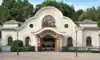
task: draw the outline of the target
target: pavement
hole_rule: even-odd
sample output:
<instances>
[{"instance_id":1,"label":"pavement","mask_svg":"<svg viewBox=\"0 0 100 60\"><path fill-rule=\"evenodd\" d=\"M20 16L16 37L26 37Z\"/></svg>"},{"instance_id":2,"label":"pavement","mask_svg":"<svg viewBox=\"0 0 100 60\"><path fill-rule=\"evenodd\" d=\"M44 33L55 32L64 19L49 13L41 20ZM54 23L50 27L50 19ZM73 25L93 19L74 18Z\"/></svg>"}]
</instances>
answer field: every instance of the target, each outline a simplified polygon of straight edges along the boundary
<instances>
[{"instance_id":1,"label":"pavement","mask_svg":"<svg viewBox=\"0 0 100 60\"><path fill-rule=\"evenodd\" d=\"M100 53L78 53L78 57L75 56L75 52L71 53L72 52L20 52L18 56L17 57L16 52L3 52L1 53L0 54L0 60L100 60Z\"/></svg>"}]
</instances>

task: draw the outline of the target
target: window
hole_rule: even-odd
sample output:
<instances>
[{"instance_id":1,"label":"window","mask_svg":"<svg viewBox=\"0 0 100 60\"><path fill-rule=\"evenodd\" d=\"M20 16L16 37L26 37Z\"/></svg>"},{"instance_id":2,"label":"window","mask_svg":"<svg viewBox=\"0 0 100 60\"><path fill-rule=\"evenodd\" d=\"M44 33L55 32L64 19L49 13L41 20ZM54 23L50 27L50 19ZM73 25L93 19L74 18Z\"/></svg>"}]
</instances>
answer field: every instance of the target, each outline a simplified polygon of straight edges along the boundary
<instances>
[{"instance_id":1,"label":"window","mask_svg":"<svg viewBox=\"0 0 100 60\"><path fill-rule=\"evenodd\" d=\"M13 42L13 38L11 36L9 37L8 38L8 45L10 46L12 43Z\"/></svg>"},{"instance_id":2,"label":"window","mask_svg":"<svg viewBox=\"0 0 100 60\"><path fill-rule=\"evenodd\" d=\"M67 45L68 47L72 47L73 45L73 41L72 37L69 37L67 41Z\"/></svg>"},{"instance_id":3,"label":"window","mask_svg":"<svg viewBox=\"0 0 100 60\"><path fill-rule=\"evenodd\" d=\"M55 19L52 17L54 16L48 15L44 17L42 21L42 27L56 27L55 24Z\"/></svg>"},{"instance_id":4,"label":"window","mask_svg":"<svg viewBox=\"0 0 100 60\"><path fill-rule=\"evenodd\" d=\"M21 25L22 24L18 24L19 28Z\"/></svg>"},{"instance_id":5,"label":"window","mask_svg":"<svg viewBox=\"0 0 100 60\"><path fill-rule=\"evenodd\" d=\"M33 28L33 24L28 25L31 27L29 28Z\"/></svg>"},{"instance_id":6,"label":"window","mask_svg":"<svg viewBox=\"0 0 100 60\"><path fill-rule=\"evenodd\" d=\"M30 37L26 37L25 40L25 46L28 46L29 44Z\"/></svg>"},{"instance_id":7,"label":"window","mask_svg":"<svg viewBox=\"0 0 100 60\"><path fill-rule=\"evenodd\" d=\"M92 46L92 41L91 37L87 37L86 40L86 46Z\"/></svg>"},{"instance_id":8,"label":"window","mask_svg":"<svg viewBox=\"0 0 100 60\"><path fill-rule=\"evenodd\" d=\"M68 24L65 24L64 27L67 28L68 28Z\"/></svg>"}]
</instances>

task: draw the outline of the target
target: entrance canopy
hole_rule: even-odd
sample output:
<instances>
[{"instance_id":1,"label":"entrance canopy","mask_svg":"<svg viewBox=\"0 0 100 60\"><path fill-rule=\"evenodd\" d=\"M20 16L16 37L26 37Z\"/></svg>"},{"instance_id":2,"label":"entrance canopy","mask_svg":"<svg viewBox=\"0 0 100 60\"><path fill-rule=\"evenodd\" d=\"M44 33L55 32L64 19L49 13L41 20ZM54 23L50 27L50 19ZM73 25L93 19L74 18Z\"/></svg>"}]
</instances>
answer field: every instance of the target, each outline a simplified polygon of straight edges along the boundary
<instances>
[{"instance_id":1,"label":"entrance canopy","mask_svg":"<svg viewBox=\"0 0 100 60\"><path fill-rule=\"evenodd\" d=\"M47 27L45 28L44 28L34 33L36 35L40 36L42 38L46 36L46 37L51 36L55 38L59 35L63 35L64 34L60 32L53 28Z\"/></svg>"},{"instance_id":2,"label":"entrance canopy","mask_svg":"<svg viewBox=\"0 0 100 60\"><path fill-rule=\"evenodd\" d=\"M38 38L38 51L59 51L60 49L59 48L60 44L59 43L60 39L60 35L62 35L62 33L61 33L55 29L53 28L45 27L47 28L44 28L40 30L39 31L34 33L34 35L35 33Z\"/></svg>"}]
</instances>

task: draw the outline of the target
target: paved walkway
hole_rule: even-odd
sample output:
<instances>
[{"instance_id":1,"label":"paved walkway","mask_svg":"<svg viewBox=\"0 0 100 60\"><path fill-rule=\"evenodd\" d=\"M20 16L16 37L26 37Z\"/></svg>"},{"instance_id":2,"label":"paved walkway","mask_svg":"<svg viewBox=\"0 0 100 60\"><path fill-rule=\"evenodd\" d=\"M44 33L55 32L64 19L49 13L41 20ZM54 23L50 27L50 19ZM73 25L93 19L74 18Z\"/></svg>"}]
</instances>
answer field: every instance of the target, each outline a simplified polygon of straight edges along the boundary
<instances>
[{"instance_id":1,"label":"paved walkway","mask_svg":"<svg viewBox=\"0 0 100 60\"><path fill-rule=\"evenodd\" d=\"M16 53L12 52L14 53L10 52L9 53L7 52L4 53L0 53L0 60L100 60L100 53L81 53L77 54L80 56L76 57L75 58L75 53L63 52L22 52L18 53L21 55L17 56Z\"/></svg>"}]
</instances>

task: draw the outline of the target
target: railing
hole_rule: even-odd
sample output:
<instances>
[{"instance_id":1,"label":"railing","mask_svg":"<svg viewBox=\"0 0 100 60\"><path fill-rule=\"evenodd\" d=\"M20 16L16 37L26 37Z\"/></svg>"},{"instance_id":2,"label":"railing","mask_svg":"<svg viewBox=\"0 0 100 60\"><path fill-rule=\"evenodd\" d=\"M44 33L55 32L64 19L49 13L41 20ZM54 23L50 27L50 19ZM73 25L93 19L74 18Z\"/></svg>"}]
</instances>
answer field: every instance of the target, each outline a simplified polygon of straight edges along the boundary
<instances>
[{"instance_id":1,"label":"railing","mask_svg":"<svg viewBox=\"0 0 100 60\"><path fill-rule=\"evenodd\" d=\"M100 51L100 47L96 46L94 47L77 47L78 50L93 50ZM75 49L75 47L69 47L69 50L71 50Z\"/></svg>"},{"instance_id":2,"label":"railing","mask_svg":"<svg viewBox=\"0 0 100 60\"><path fill-rule=\"evenodd\" d=\"M84 51L82 52L89 51L99 51L100 53L100 47L98 46L94 46L96 47L77 47L78 52L79 51ZM68 52L66 51L71 52L76 52L76 47L62 47L62 52Z\"/></svg>"},{"instance_id":3,"label":"railing","mask_svg":"<svg viewBox=\"0 0 100 60\"><path fill-rule=\"evenodd\" d=\"M0 46L1 52L10 52L10 48L12 47L8 46Z\"/></svg>"}]
</instances>

